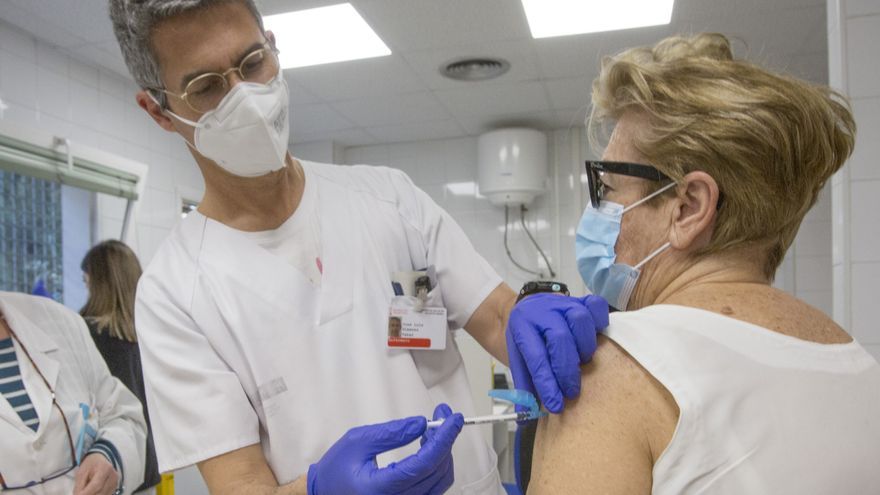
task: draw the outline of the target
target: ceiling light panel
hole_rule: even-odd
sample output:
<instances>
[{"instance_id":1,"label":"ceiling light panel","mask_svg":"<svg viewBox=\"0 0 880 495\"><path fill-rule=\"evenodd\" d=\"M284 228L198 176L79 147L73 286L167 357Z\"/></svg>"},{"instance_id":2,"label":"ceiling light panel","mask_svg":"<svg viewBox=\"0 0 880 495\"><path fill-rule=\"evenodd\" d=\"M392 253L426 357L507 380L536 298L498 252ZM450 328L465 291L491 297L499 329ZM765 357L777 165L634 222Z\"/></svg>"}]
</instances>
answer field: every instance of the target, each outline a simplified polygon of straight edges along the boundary
<instances>
[{"instance_id":1,"label":"ceiling light panel","mask_svg":"<svg viewBox=\"0 0 880 495\"><path fill-rule=\"evenodd\" d=\"M543 38L626 29L669 24L671 20L674 0L522 0L523 5L533 38Z\"/></svg>"},{"instance_id":2,"label":"ceiling light panel","mask_svg":"<svg viewBox=\"0 0 880 495\"><path fill-rule=\"evenodd\" d=\"M276 38L281 66L285 69L391 55L391 51L360 15L350 3L334 5L267 16L263 18L265 28L272 31Z\"/></svg>"}]
</instances>

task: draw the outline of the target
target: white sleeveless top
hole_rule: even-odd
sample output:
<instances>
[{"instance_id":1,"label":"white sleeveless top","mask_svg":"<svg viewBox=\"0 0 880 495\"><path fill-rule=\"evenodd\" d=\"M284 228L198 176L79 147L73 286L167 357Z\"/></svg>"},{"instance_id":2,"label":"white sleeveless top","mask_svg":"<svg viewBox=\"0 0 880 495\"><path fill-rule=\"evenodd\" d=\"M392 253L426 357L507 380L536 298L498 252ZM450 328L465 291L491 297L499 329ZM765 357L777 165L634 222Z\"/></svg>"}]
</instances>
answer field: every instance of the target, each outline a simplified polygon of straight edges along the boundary
<instances>
[{"instance_id":1,"label":"white sleeveless top","mask_svg":"<svg viewBox=\"0 0 880 495\"><path fill-rule=\"evenodd\" d=\"M829 345L807 342L711 312L682 306L658 305L631 312L613 314L606 333L670 391L680 409L680 418L671 442L653 468L653 494L732 494L860 495L880 493L880 365L856 342Z\"/></svg>"}]
</instances>

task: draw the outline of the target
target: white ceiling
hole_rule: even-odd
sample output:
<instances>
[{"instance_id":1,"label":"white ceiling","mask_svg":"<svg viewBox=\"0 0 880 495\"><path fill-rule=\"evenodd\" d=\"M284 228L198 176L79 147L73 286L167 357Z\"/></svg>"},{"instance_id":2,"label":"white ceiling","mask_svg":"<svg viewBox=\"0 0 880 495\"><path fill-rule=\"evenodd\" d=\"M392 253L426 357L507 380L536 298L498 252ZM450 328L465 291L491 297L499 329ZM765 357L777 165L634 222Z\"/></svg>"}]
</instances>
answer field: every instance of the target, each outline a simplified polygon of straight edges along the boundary
<instances>
[{"instance_id":1,"label":"white ceiling","mask_svg":"<svg viewBox=\"0 0 880 495\"><path fill-rule=\"evenodd\" d=\"M738 40L737 49L740 55L818 82L827 82L826 9L825 0L676 0L672 24L668 26L532 40L520 0L349 0L391 49L391 56L284 71L291 90L292 141L297 142L333 140L346 146L476 135L502 125L526 125L543 129L563 128L583 120L591 81L595 77L601 56L632 46L649 44L674 33L718 31ZM71 54L75 58L129 77L112 32L104 0L1 0L0 17ZM437 69L443 63L460 56L495 56L507 59L513 67L499 79L474 84L441 78ZM264 15L338 3L344 0L261 0Z\"/></svg>"}]
</instances>

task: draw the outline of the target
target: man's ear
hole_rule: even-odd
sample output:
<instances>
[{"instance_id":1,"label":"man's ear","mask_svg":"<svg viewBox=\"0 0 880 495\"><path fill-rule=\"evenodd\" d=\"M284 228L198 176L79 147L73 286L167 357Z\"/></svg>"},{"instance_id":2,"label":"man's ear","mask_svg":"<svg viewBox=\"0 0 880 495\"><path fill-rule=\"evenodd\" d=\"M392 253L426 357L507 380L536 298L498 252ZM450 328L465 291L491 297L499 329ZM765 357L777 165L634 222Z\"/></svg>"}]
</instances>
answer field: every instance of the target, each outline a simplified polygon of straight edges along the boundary
<instances>
[{"instance_id":1,"label":"man's ear","mask_svg":"<svg viewBox=\"0 0 880 495\"><path fill-rule=\"evenodd\" d=\"M717 183L708 173L697 171L686 175L681 183L677 188L678 195L676 205L672 212L672 224L669 241L676 250L691 251L701 248L708 244L711 238L717 216L717 207L720 195Z\"/></svg>"},{"instance_id":2,"label":"man's ear","mask_svg":"<svg viewBox=\"0 0 880 495\"><path fill-rule=\"evenodd\" d=\"M270 46L275 47L276 47L276 39L274 34L271 30L267 30L266 32L265 30L265 36L269 42Z\"/></svg>"},{"instance_id":3,"label":"man's ear","mask_svg":"<svg viewBox=\"0 0 880 495\"><path fill-rule=\"evenodd\" d=\"M166 115L162 108L146 90L141 90L136 95L136 102L157 124L165 130L171 132L177 132L170 117Z\"/></svg>"}]
</instances>

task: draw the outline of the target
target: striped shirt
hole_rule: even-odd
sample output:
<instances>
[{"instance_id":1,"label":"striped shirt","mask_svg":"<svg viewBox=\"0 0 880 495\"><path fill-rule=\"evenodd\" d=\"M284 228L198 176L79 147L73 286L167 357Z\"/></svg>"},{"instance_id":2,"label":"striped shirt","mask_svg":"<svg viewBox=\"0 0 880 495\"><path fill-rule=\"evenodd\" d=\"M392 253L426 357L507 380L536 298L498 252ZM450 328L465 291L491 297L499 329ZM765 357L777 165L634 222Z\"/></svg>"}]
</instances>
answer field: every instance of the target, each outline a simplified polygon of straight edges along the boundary
<instances>
[{"instance_id":1,"label":"striped shirt","mask_svg":"<svg viewBox=\"0 0 880 495\"><path fill-rule=\"evenodd\" d=\"M0 392L26 425L36 432L39 426L39 419L22 380L21 374L12 338L0 339Z\"/></svg>"}]
</instances>

